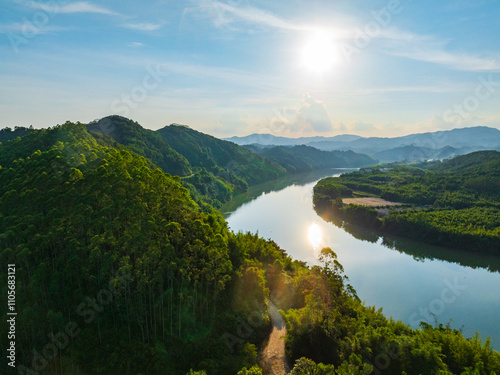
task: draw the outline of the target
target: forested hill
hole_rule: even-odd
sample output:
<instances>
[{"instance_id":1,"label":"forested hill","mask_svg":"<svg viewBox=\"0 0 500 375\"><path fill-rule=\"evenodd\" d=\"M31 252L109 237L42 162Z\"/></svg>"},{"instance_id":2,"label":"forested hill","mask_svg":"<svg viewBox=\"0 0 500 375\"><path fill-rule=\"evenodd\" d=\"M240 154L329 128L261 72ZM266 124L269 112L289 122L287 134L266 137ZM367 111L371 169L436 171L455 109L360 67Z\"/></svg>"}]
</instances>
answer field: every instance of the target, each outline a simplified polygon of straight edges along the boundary
<instances>
[{"instance_id":1,"label":"forested hill","mask_svg":"<svg viewBox=\"0 0 500 375\"><path fill-rule=\"evenodd\" d=\"M88 131L109 136L116 142L147 158L165 172L182 177L182 182L196 200L201 200L217 208L229 200L238 192L246 192L249 186L277 178L287 173L294 173L327 168L358 167L374 164L376 160L364 154L358 154L351 151L322 151L307 146L285 147L277 147L269 149L248 149L231 142L225 141L192 129L187 126L174 124L155 131L143 127L135 121L116 115L112 115L86 124ZM13 130L8 128L0 131L0 140L6 141L25 136L35 130L17 127Z\"/></svg>"},{"instance_id":2,"label":"forested hill","mask_svg":"<svg viewBox=\"0 0 500 375\"><path fill-rule=\"evenodd\" d=\"M219 213L206 209L202 211L176 177L164 173L142 157L96 133L90 134L83 124L67 123L50 129L37 130L26 136L0 145L0 263L5 266L0 273L0 303L7 307L7 264L16 264L16 306L18 315L16 340L17 370L9 372L4 360L0 364L1 374L76 373L109 374L184 374L205 360L203 367L213 374L235 374L241 367L256 364L256 346L260 344L269 322L265 308L266 287L261 270L250 265L272 264L276 260L285 267L291 267L291 261L277 246L252 236L231 234ZM251 312L258 325L242 340L226 343L224 332L237 335L238 319L246 319ZM6 359L7 335L1 334L2 358ZM58 349L55 355L47 348L55 339ZM1 309L1 320L7 321L6 310Z\"/></svg>"},{"instance_id":3,"label":"forested hill","mask_svg":"<svg viewBox=\"0 0 500 375\"><path fill-rule=\"evenodd\" d=\"M87 125L87 130L109 135L118 143L125 145L135 152L148 158L164 171L173 175L184 176L192 175L192 170L190 165L186 158L174 150L157 134L153 130L146 129L136 122L120 116L109 116L100 120L92 122Z\"/></svg>"},{"instance_id":4,"label":"forested hill","mask_svg":"<svg viewBox=\"0 0 500 375\"><path fill-rule=\"evenodd\" d=\"M338 216L349 222L375 227L389 233L397 234L435 244L500 255L500 151L479 151L441 162L427 163L427 169L405 166L379 168L375 167L343 175L338 178L320 181L315 189L316 204L320 209L331 208L337 211ZM369 195L409 205L406 209L390 211L387 216L377 220L377 213L373 208L350 205L342 207L342 202L336 201L346 190L358 196Z\"/></svg>"},{"instance_id":5,"label":"forested hill","mask_svg":"<svg viewBox=\"0 0 500 375\"><path fill-rule=\"evenodd\" d=\"M276 244L251 234L232 233L219 213L208 206L195 203L178 178L165 173L150 161L101 133L89 132L83 124L66 123L49 129L35 131L0 145L0 264L0 304L7 307L8 285L7 264L15 264L16 306L15 370L7 365L7 349L11 344L6 335L7 309L1 309L0 374L6 374L181 375L263 375L258 363L258 353L270 331L270 320L267 311L268 298L283 310L288 330L286 341L288 358L294 367L292 374L365 374L382 370L388 374L500 374L500 355L477 337L467 339L458 331L446 326L431 327L427 325L418 331L386 317L374 308L364 306L348 284L334 252L327 248L321 250L320 266L306 267L302 262L294 261Z\"/></svg>"},{"instance_id":6,"label":"forested hill","mask_svg":"<svg viewBox=\"0 0 500 375\"><path fill-rule=\"evenodd\" d=\"M284 168L289 172L293 173L310 171L315 169L361 167L375 164L377 160L367 155L356 153L352 151L323 151L306 145L288 146L278 146L269 148L250 145L246 147L265 158L278 164Z\"/></svg>"},{"instance_id":7,"label":"forested hill","mask_svg":"<svg viewBox=\"0 0 500 375\"><path fill-rule=\"evenodd\" d=\"M258 156L244 148L231 142L225 141L197 131L183 125L172 124L157 131L170 146L181 154L185 156L193 166L205 168L208 170L218 170L218 173L231 173L243 179L251 185L261 183L271 178L276 178L284 174L284 169Z\"/></svg>"},{"instance_id":8,"label":"forested hill","mask_svg":"<svg viewBox=\"0 0 500 375\"><path fill-rule=\"evenodd\" d=\"M24 127L20 127L16 126L13 131L11 128L8 128L0 129L0 143L3 143L16 138L21 137L33 131L32 127L28 128Z\"/></svg>"},{"instance_id":9,"label":"forested hill","mask_svg":"<svg viewBox=\"0 0 500 375\"><path fill-rule=\"evenodd\" d=\"M92 131L110 135L115 141L128 147L139 154L148 158L161 168L164 172L185 177L182 182L192 191L193 195L199 196L206 202L216 207L229 200L235 191L245 192L250 185L276 178L285 173L284 169L265 161L261 158L241 147L229 142L219 140L213 137L193 130L185 126L169 126L157 131L147 130L136 122L120 116L113 115L88 124L87 128Z\"/></svg>"},{"instance_id":10,"label":"forested hill","mask_svg":"<svg viewBox=\"0 0 500 375\"><path fill-rule=\"evenodd\" d=\"M474 152L466 155L458 156L452 159L443 161L443 162L430 165L430 170L451 173L458 173L480 176L484 174L488 175L491 177L500 177L500 152L492 150L493 151L484 151Z\"/></svg>"}]
</instances>

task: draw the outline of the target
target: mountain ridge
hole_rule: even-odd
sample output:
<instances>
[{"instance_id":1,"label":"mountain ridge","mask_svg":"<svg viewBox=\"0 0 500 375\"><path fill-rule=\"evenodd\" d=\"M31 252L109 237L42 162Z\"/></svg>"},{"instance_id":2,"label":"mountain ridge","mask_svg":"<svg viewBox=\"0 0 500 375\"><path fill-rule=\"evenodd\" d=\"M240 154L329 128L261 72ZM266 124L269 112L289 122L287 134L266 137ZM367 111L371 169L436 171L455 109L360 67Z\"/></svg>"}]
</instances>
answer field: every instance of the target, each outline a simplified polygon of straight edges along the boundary
<instances>
[{"instance_id":1,"label":"mountain ridge","mask_svg":"<svg viewBox=\"0 0 500 375\"><path fill-rule=\"evenodd\" d=\"M267 308L271 299L288 325L286 341L287 354L294 365L293 373L304 373L303 369L341 375L369 373L380 358L379 349L387 346L389 337L392 348L405 348L388 363L388 373L421 373L470 373L474 365L486 374L500 373L500 355L492 350L488 338L483 345L479 336L465 338L459 330L423 323L419 330L387 317L374 307L365 306L348 281L334 251L327 247L320 250L318 266L308 267L304 261L294 260L272 240L264 240L256 234L231 231L221 214L211 207L194 201L180 177L165 173L150 160L103 133L89 130L84 123L68 123L37 131L0 144L0 262L15 267L16 309L22 319L17 320L16 351L16 369L11 371L6 361L0 361L0 373L122 374L225 375L263 374L257 362L271 329L271 318ZM12 279L5 270L0 272L1 302L6 307ZM489 180L469 180L468 187L480 191ZM459 159L454 167L468 169L471 162ZM0 347L9 348L8 335L0 335ZM476 161L488 159L480 154L470 156ZM7 312L1 312L1 319L8 322ZM130 139L138 148L140 140Z\"/></svg>"},{"instance_id":2,"label":"mountain ridge","mask_svg":"<svg viewBox=\"0 0 500 375\"><path fill-rule=\"evenodd\" d=\"M333 151L325 151L306 145L295 145L293 146L280 146L259 148L258 146L247 146L250 150L275 163L281 166L291 173L305 172L317 169L338 168L357 168L372 165L378 161L367 155L354 152L350 150L342 151L335 150Z\"/></svg>"},{"instance_id":3,"label":"mountain ridge","mask_svg":"<svg viewBox=\"0 0 500 375\"><path fill-rule=\"evenodd\" d=\"M192 193L196 197L216 207L231 199L235 191L244 192L248 189L248 185L279 177L286 172L281 167L264 162L261 158L236 144L220 140L212 136L194 130L184 125L170 125L155 131L145 128L135 121L119 116L111 115L87 124L88 131L106 134L112 137L115 141L128 147L135 152L149 159L166 173L182 176L184 184Z\"/></svg>"},{"instance_id":4,"label":"mountain ridge","mask_svg":"<svg viewBox=\"0 0 500 375\"><path fill-rule=\"evenodd\" d=\"M473 129L485 129L498 131L500 134L500 129L482 125L477 126L474 126L444 130L431 131L419 133L412 133L400 136L390 137L366 137L354 134L340 134L329 137L322 136L304 137L290 137L278 136L268 133L254 133L244 136L235 136L222 138L223 140L227 140L238 144L237 141L243 144L251 144L242 142L247 142L252 137L260 137L264 138L298 142L322 140L340 140L343 136L348 138L347 142L359 139L396 139L419 136L436 134L436 135L445 133L465 131ZM296 143L300 145L305 143ZM255 144L259 142L251 142Z\"/></svg>"},{"instance_id":5,"label":"mountain ridge","mask_svg":"<svg viewBox=\"0 0 500 375\"><path fill-rule=\"evenodd\" d=\"M321 150L341 150L350 149L358 152L369 153L372 157L374 153L382 151L386 149L412 145L421 147L440 148L447 146L457 147L474 146L492 147L496 148L500 143L500 130L496 128L484 126L474 126L476 127L457 128L449 130L443 130L431 132L418 133L395 137L365 137L354 135L339 135L332 137L310 137L296 138L278 137L266 135L266 142L259 143L257 137L263 135L251 135L243 137L239 137L223 138L241 145L255 143L266 145L270 145L269 139L275 139L285 144L275 144L282 145L303 144L317 148Z\"/></svg>"}]
</instances>

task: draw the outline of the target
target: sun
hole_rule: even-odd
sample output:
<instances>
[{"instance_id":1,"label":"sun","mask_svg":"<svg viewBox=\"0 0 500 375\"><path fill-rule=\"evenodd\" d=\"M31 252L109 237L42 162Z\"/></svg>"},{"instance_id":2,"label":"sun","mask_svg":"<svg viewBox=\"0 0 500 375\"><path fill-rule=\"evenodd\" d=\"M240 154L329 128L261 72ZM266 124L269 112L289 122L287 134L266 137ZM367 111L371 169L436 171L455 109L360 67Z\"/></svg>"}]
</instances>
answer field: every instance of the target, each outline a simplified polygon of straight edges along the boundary
<instances>
[{"instance_id":1,"label":"sun","mask_svg":"<svg viewBox=\"0 0 500 375\"><path fill-rule=\"evenodd\" d=\"M302 66L309 71L313 73L322 74L332 69L333 66L339 62L338 50L333 37L327 30L319 29L314 32L305 42L300 51L300 61Z\"/></svg>"}]
</instances>

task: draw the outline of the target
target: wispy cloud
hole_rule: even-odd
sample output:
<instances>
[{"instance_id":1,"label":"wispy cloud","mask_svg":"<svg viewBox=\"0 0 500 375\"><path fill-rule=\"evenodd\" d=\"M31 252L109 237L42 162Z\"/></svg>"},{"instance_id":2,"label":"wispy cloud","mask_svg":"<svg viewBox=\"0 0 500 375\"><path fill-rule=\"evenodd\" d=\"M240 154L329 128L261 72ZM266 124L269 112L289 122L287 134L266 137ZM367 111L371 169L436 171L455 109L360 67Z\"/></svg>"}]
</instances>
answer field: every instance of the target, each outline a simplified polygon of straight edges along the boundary
<instances>
[{"instance_id":1,"label":"wispy cloud","mask_svg":"<svg viewBox=\"0 0 500 375\"><path fill-rule=\"evenodd\" d=\"M446 51L446 47L450 40L438 39L430 35L417 34L394 27L382 27L379 33L370 37L385 42L382 51L394 56L404 57L409 59L441 65L453 70L482 72L487 71L500 71L500 56L485 57L461 52ZM286 30L302 32L309 32L317 29L317 25L310 25L281 18L268 11L247 5L235 6L218 0L207 0L202 3L201 8L206 15L210 15L213 23L218 27L227 26L234 23L243 21L252 24ZM349 19L349 25L338 26L330 30L334 39L341 39L347 42L355 40L361 25L356 19ZM187 9L187 13L191 13L192 9Z\"/></svg>"},{"instance_id":2,"label":"wispy cloud","mask_svg":"<svg viewBox=\"0 0 500 375\"><path fill-rule=\"evenodd\" d=\"M126 24L122 25L122 27L134 30L145 31L154 31L159 29L163 27L165 23L138 23L134 24L128 23L130 24Z\"/></svg>"},{"instance_id":3,"label":"wispy cloud","mask_svg":"<svg viewBox=\"0 0 500 375\"><path fill-rule=\"evenodd\" d=\"M130 47L142 47L143 45L143 43L139 42L132 42L127 45Z\"/></svg>"},{"instance_id":4,"label":"wispy cloud","mask_svg":"<svg viewBox=\"0 0 500 375\"><path fill-rule=\"evenodd\" d=\"M33 25L29 25L29 29L25 23L15 22L17 23L5 24L0 24L0 34L17 33L23 34L28 33L31 35L34 34L47 34L56 32L60 31L69 30L69 28L64 27L54 26L48 25L40 27L36 27Z\"/></svg>"},{"instance_id":5,"label":"wispy cloud","mask_svg":"<svg viewBox=\"0 0 500 375\"><path fill-rule=\"evenodd\" d=\"M431 44L437 47L442 46L448 42L447 40L436 40L436 38L430 35L419 34L408 31L395 27L389 27L385 28L382 28L378 34L377 37L396 43L399 45L404 46L409 42L414 43Z\"/></svg>"},{"instance_id":6,"label":"wispy cloud","mask_svg":"<svg viewBox=\"0 0 500 375\"><path fill-rule=\"evenodd\" d=\"M486 58L487 53L480 56L465 52L457 52L446 50L451 40L437 38L429 35L421 35L404 31L399 29L387 29L381 36L387 40L384 51L390 55L402 57L418 61L426 62L444 66L452 70L484 72L485 71L500 71L500 54L491 54Z\"/></svg>"},{"instance_id":7,"label":"wispy cloud","mask_svg":"<svg viewBox=\"0 0 500 375\"><path fill-rule=\"evenodd\" d=\"M271 13L251 6L237 7L218 1L213 1L211 5L214 9L219 11L218 15L222 17L228 13L237 18L256 24L264 25L276 28L290 30L304 30L309 28L302 25L279 18Z\"/></svg>"},{"instance_id":8,"label":"wispy cloud","mask_svg":"<svg viewBox=\"0 0 500 375\"><path fill-rule=\"evenodd\" d=\"M131 67L142 68L147 66L156 68L163 72L167 72L173 76L183 76L183 82L191 82L190 80L195 79L199 88L206 84L210 87L217 85L222 90L220 85L223 83L228 85L228 90L233 90L235 87L240 86L273 92L281 92L288 82L282 78L272 75L228 67L220 66L214 66L199 64L193 64L186 61L171 61L151 59L143 56L124 59L121 53L117 55L113 54L108 56L110 64L120 63L121 65L126 64Z\"/></svg>"},{"instance_id":9,"label":"wispy cloud","mask_svg":"<svg viewBox=\"0 0 500 375\"><path fill-rule=\"evenodd\" d=\"M38 9L48 12L53 13L94 13L112 15L120 15L115 12L94 4L84 1L78 1L73 3L62 5L55 5L35 2L33 1L28 4L33 8Z\"/></svg>"},{"instance_id":10,"label":"wispy cloud","mask_svg":"<svg viewBox=\"0 0 500 375\"><path fill-rule=\"evenodd\" d=\"M442 50L432 49L417 49L415 50L408 50L392 51L391 54L397 56L403 57L415 60L442 65L454 70L483 72L488 71L500 71L500 58L485 58L463 53L455 53Z\"/></svg>"},{"instance_id":11,"label":"wispy cloud","mask_svg":"<svg viewBox=\"0 0 500 375\"><path fill-rule=\"evenodd\" d=\"M280 88L282 84L278 79L270 77L266 75L259 74L252 72L229 68L187 64L174 62L160 64L164 70L192 77L196 77L213 79L215 78L229 82L233 84L251 87L265 88L267 89Z\"/></svg>"},{"instance_id":12,"label":"wispy cloud","mask_svg":"<svg viewBox=\"0 0 500 375\"><path fill-rule=\"evenodd\" d=\"M388 87L366 88L355 90L355 94L362 95L380 94L391 93L438 93L455 92L458 90L467 90L464 88L458 88L457 85L449 84L441 84L443 85L427 86L400 86Z\"/></svg>"},{"instance_id":13,"label":"wispy cloud","mask_svg":"<svg viewBox=\"0 0 500 375\"><path fill-rule=\"evenodd\" d=\"M210 18L216 27L228 26L230 24L243 21L251 24L287 30L306 30L311 28L304 25L286 20L264 10L247 5L235 6L221 1L213 0L206 0L196 3L196 8L186 8L184 11L184 16L189 15L203 15Z\"/></svg>"}]
</instances>

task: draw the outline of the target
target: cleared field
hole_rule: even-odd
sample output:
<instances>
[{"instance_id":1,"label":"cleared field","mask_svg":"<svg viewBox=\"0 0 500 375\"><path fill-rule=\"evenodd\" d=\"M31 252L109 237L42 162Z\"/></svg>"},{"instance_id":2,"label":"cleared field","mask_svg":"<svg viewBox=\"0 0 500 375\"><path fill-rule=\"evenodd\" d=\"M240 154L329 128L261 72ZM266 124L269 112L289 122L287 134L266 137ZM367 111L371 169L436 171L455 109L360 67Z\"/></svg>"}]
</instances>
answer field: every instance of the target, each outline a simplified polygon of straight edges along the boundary
<instances>
[{"instance_id":1,"label":"cleared field","mask_svg":"<svg viewBox=\"0 0 500 375\"><path fill-rule=\"evenodd\" d=\"M360 205L376 207L377 206L400 206L403 204L401 203L388 201L381 198L371 197L365 197L361 198L345 198L342 200L344 204L356 204Z\"/></svg>"}]
</instances>

